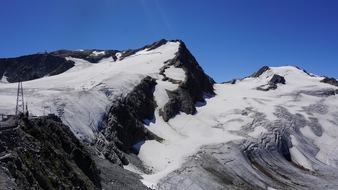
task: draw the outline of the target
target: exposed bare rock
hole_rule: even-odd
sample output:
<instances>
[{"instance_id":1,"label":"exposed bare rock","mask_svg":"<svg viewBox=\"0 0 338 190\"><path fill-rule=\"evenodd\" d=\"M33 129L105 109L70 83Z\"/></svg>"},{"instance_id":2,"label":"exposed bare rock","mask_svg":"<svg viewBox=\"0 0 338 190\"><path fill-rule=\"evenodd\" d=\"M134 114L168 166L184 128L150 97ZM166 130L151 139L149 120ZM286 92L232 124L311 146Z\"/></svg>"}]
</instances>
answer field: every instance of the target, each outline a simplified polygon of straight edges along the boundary
<instances>
[{"instance_id":1,"label":"exposed bare rock","mask_svg":"<svg viewBox=\"0 0 338 190\"><path fill-rule=\"evenodd\" d=\"M0 59L0 78L5 76L8 82L12 82L25 81L32 80L48 76L56 75L64 72L74 66L74 62L66 60L65 58L46 53L39 53L41 54L36 54L24 56L16 58L10 58Z\"/></svg>"},{"instance_id":2,"label":"exposed bare rock","mask_svg":"<svg viewBox=\"0 0 338 190\"><path fill-rule=\"evenodd\" d=\"M268 66L265 66L261 68L250 76L250 77L255 78L259 77L260 76L265 72L270 69Z\"/></svg>"},{"instance_id":3,"label":"exposed bare rock","mask_svg":"<svg viewBox=\"0 0 338 190\"><path fill-rule=\"evenodd\" d=\"M172 92L168 91L169 100L166 104L163 110L162 115L164 120L167 121L173 117L181 111L187 114L193 114L196 112L195 103L198 102L205 102L205 96L211 96L215 95L213 87L214 80L204 73L203 69L199 65L194 57L186 47L184 43L180 42L179 50L176 55L174 59L168 61L168 65L172 65L178 68L182 68L185 72L186 76L184 81L180 83L178 89Z\"/></svg>"},{"instance_id":4,"label":"exposed bare rock","mask_svg":"<svg viewBox=\"0 0 338 190\"><path fill-rule=\"evenodd\" d=\"M121 166L129 163L125 155L131 153L133 145L141 141L155 139L160 141L161 139L144 127L143 122L146 119L152 120L156 104L153 98L153 89L156 85L156 81L150 77L147 77L142 80L140 84L135 87L133 91L128 94L123 100L114 102L111 107L108 114L107 125L100 133L100 135L96 143L97 147L102 151L105 157L113 163Z\"/></svg>"},{"instance_id":5,"label":"exposed bare rock","mask_svg":"<svg viewBox=\"0 0 338 190\"><path fill-rule=\"evenodd\" d=\"M320 81L320 82L328 84L335 86L338 86L338 82L335 78L331 78L325 77L324 79Z\"/></svg>"},{"instance_id":6,"label":"exposed bare rock","mask_svg":"<svg viewBox=\"0 0 338 190\"><path fill-rule=\"evenodd\" d=\"M69 189L73 188L82 189L101 189L101 184L99 174L100 173L86 148L73 134L68 127L64 125L59 121L55 121L46 117L21 119L18 127L0 131L0 173L2 173L2 189Z\"/></svg>"}]
</instances>

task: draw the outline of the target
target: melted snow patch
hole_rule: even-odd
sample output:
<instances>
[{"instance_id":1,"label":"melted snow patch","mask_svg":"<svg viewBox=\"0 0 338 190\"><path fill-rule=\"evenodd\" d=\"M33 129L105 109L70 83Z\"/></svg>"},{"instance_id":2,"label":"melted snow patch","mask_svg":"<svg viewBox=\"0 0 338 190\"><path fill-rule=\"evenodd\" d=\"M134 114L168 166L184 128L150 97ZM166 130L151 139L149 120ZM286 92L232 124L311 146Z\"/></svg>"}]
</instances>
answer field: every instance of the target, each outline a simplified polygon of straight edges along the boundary
<instances>
[{"instance_id":1,"label":"melted snow patch","mask_svg":"<svg viewBox=\"0 0 338 190\"><path fill-rule=\"evenodd\" d=\"M174 90L178 88L178 84L173 84L169 82L160 80L156 80L157 84L155 87L154 96L157 103L158 108L163 108L165 104L169 101L169 96L168 98L167 90L173 91Z\"/></svg>"},{"instance_id":2,"label":"melted snow patch","mask_svg":"<svg viewBox=\"0 0 338 190\"><path fill-rule=\"evenodd\" d=\"M183 81L185 78L185 71L181 68L177 68L173 66L170 67L166 69L165 70L165 75L169 78L176 80L178 80Z\"/></svg>"}]
</instances>

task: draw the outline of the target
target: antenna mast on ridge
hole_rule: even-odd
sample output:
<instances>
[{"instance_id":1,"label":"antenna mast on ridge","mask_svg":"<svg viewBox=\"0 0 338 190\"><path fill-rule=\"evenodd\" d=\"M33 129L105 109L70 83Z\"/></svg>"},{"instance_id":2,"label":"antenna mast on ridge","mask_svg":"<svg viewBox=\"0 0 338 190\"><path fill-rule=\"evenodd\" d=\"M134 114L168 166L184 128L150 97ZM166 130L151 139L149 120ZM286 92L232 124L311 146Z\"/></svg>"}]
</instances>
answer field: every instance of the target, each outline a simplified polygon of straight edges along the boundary
<instances>
[{"instance_id":1,"label":"antenna mast on ridge","mask_svg":"<svg viewBox=\"0 0 338 190\"><path fill-rule=\"evenodd\" d=\"M22 83L20 80L18 84L17 97L16 108L15 115L25 114L25 106L24 102L23 89Z\"/></svg>"}]
</instances>

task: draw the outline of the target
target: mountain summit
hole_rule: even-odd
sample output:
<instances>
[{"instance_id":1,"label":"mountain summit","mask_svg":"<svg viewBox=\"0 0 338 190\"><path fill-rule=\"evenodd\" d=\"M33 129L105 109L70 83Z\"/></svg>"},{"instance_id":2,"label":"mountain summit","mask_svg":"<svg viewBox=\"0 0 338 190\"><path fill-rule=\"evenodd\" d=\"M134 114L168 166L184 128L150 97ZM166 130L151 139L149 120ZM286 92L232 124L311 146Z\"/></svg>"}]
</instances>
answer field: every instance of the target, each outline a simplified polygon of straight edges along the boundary
<instances>
[{"instance_id":1,"label":"mountain summit","mask_svg":"<svg viewBox=\"0 0 338 190\"><path fill-rule=\"evenodd\" d=\"M84 168L79 161L73 170L83 170L78 180L92 179L85 185L71 182L74 187L94 187L100 189L145 189L150 188L161 189L338 189L337 176L338 135L337 131L338 121L337 80L330 78L317 76L293 66L271 67L265 66L250 76L222 84L217 84L205 73L183 42L178 40L173 41L161 40L154 43L135 50L79 50L75 51L63 50L8 59L0 59L0 73L2 77L0 85L0 113L10 115L14 111L17 86L16 81L23 81L25 100L31 115L22 124L24 129L29 129L27 122L38 116L56 114L60 119L87 148L79 147L82 153L79 159L83 159L84 155L90 154L90 159L85 159L93 165L90 170ZM12 184L9 179L14 178L18 188L25 179L0 168L0 175L4 174L4 184ZM40 188L45 188L35 173L30 171L33 184ZM63 147L62 154L69 155L70 162L74 162L72 150ZM31 135L30 130L20 131L20 138ZM59 148L55 140L47 145L52 149ZM7 154L16 150L3 148L1 154ZM9 165L0 158L0 162L6 169ZM0 130L21 130L21 127ZM58 184L71 183L65 179ZM21 160L27 159L19 156Z\"/></svg>"}]
</instances>

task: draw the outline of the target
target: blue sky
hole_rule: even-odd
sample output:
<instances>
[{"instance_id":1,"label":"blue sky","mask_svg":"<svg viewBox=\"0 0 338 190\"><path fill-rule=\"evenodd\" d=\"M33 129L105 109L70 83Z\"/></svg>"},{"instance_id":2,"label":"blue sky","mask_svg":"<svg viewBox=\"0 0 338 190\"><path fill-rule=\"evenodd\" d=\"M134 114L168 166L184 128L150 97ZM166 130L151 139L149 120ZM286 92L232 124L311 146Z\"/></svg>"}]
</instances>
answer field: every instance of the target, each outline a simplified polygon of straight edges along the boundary
<instances>
[{"instance_id":1,"label":"blue sky","mask_svg":"<svg viewBox=\"0 0 338 190\"><path fill-rule=\"evenodd\" d=\"M13 57L44 51L52 51L60 49L114 49L123 50L141 47L163 38L168 39L182 39L207 73L218 82L246 76L265 65L271 66L294 65L313 73L338 78L338 0L189 0L48 0L0 0L0 58Z\"/></svg>"}]
</instances>

